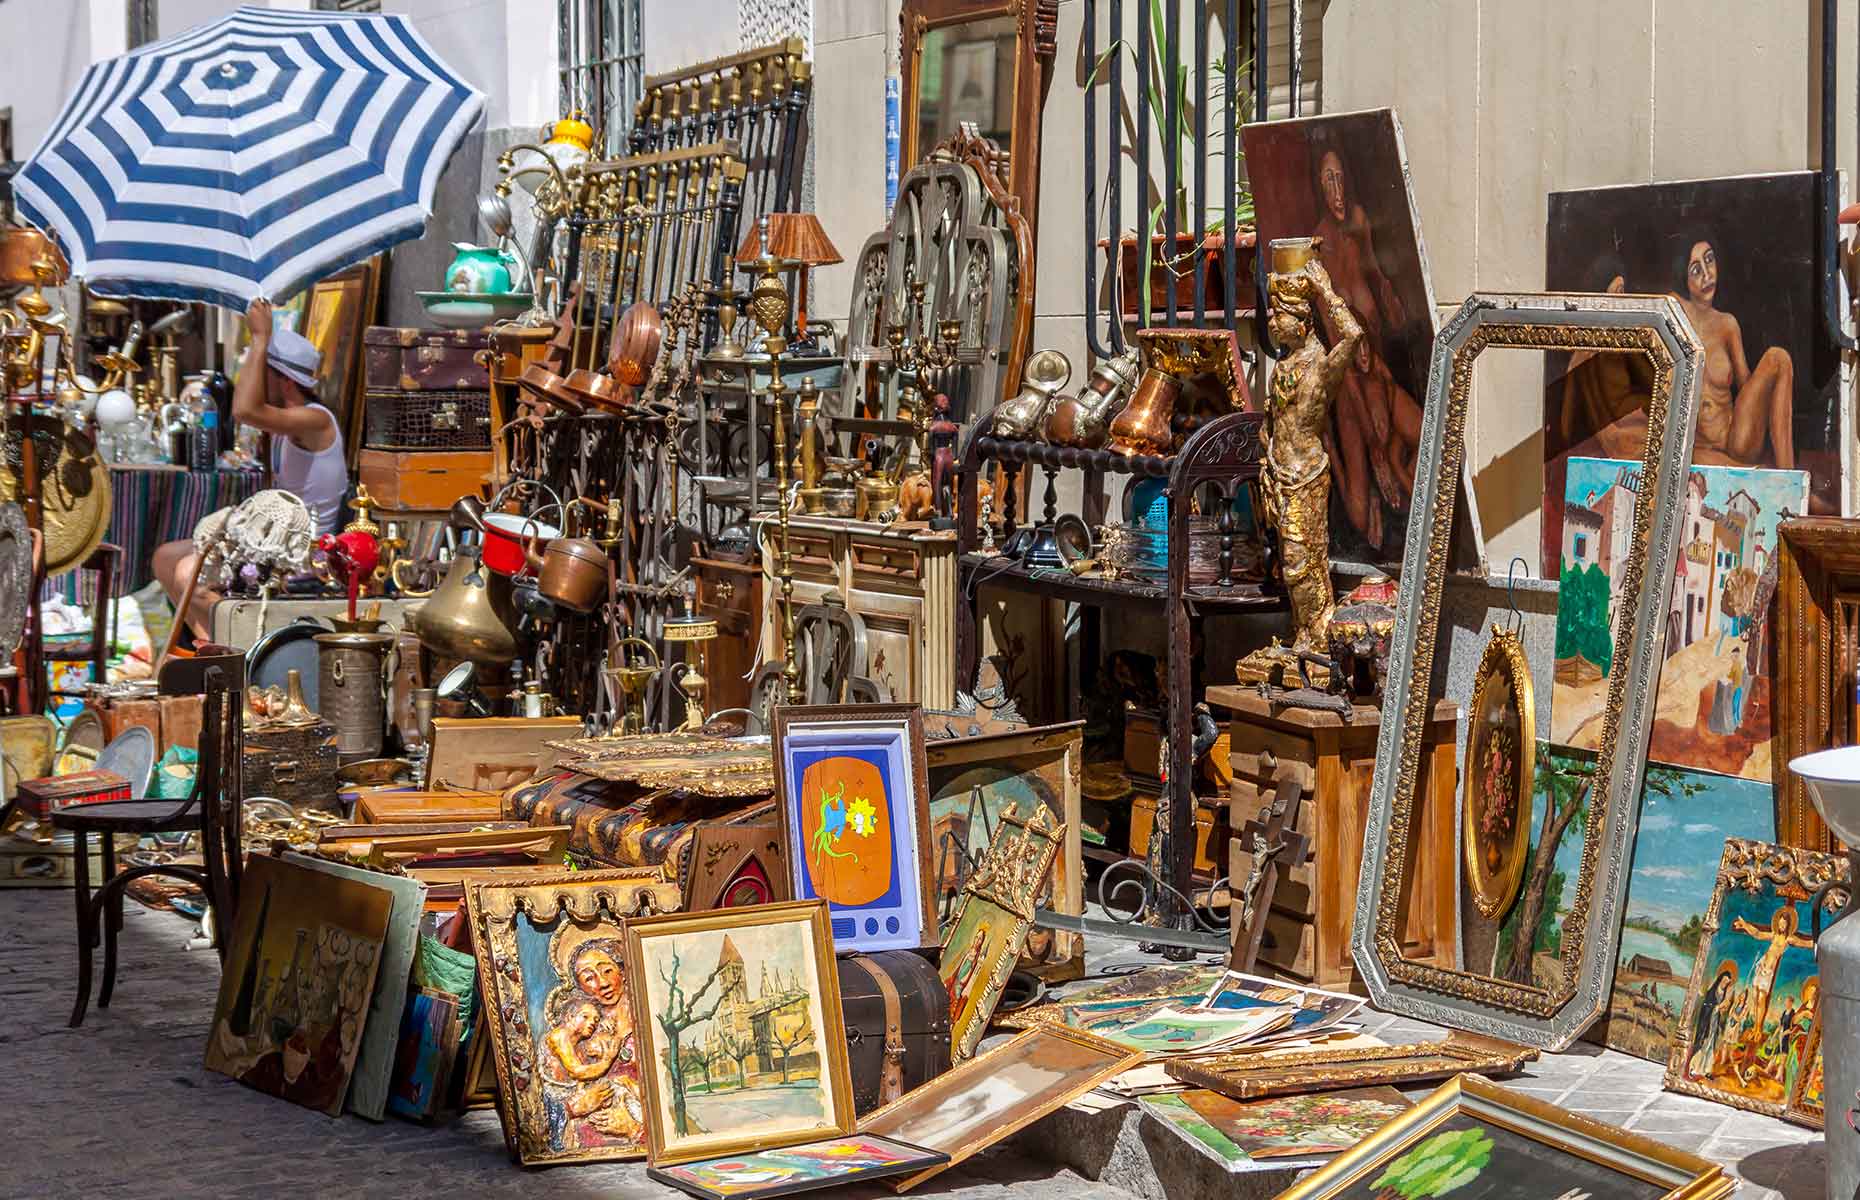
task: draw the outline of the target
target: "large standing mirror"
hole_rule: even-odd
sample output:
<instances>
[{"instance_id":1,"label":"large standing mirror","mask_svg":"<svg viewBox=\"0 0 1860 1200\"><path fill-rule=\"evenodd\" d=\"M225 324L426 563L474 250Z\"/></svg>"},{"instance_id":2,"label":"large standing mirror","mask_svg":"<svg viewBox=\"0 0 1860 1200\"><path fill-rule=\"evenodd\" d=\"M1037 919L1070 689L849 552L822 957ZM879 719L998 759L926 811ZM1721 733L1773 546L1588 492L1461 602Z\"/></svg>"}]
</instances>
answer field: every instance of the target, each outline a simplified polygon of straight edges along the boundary
<instances>
[{"instance_id":1,"label":"large standing mirror","mask_svg":"<svg viewBox=\"0 0 1860 1200\"><path fill-rule=\"evenodd\" d=\"M903 0L901 46L903 96L901 166L907 171L968 124L1005 150L1009 158L1008 187L1030 224L1037 222L1041 111L1056 40L1057 0Z\"/></svg>"},{"instance_id":2,"label":"large standing mirror","mask_svg":"<svg viewBox=\"0 0 1860 1200\"><path fill-rule=\"evenodd\" d=\"M1672 587L1672 568L1682 537L1702 348L1676 301L1662 296L1473 295L1440 331L1433 353L1353 931L1353 956L1376 1004L1389 1011L1545 1048L1563 1048L1600 1015L1608 1002ZM1489 386L1496 378L1544 376L1489 371L1521 355L1550 360L1549 378L1617 364L1645 382L1645 446L1638 460L1571 459L1557 579L1514 578L1503 570L1453 570L1452 547L1472 517L1455 496L1465 470L1469 405L1518 404L1516 389ZM1444 852L1427 841L1429 804L1445 804L1444 793L1419 786L1427 719L1442 697L1461 707L1454 795L1457 936L1426 959L1410 956L1401 937L1418 858Z\"/></svg>"}]
</instances>

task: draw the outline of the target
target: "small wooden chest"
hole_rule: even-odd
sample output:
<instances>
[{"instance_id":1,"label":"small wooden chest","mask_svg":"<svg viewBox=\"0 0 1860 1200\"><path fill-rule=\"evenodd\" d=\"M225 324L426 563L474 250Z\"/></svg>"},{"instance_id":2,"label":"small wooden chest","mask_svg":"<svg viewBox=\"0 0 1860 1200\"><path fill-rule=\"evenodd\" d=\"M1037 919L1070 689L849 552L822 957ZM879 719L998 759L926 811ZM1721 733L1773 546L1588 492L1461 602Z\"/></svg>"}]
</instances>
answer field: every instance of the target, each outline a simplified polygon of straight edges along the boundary
<instances>
[{"instance_id":1,"label":"small wooden chest","mask_svg":"<svg viewBox=\"0 0 1860 1200\"><path fill-rule=\"evenodd\" d=\"M129 780L108 770L93 769L62 775L22 781L18 784L17 803L19 810L38 820L46 820L55 812L75 806L111 801L131 799Z\"/></svg>"},{"instance_id":2,"label":"small wooden chest","mask_svg":"<svg viewBox=\"0 0 1860 1200\"><path fill-rule=\"evenodd\" d=\"M949 994L933 964L925 957L912 951L896 950L839 957L838 974L856 1112L861 1116L942 1074L950 1068L951 1030Z\"/></svg>"},{"instance_id":3,"label":"small wooden chest","mask_svg":"<svg viewBox=\"0 0 1860 1200\"><path fill-rule=\"evenodd\" d=\"M359 477L383 512L444 512L460 497L478 492L493 468L491 450L449 451L392 451L364 448L359 455Z\"/></svg>"},{"instance_id":4,"label":"small wooden chest","mask_svg":"<svg viewBox=\"0 0 1860 1200\"><path fill-rule=\"evenodd\" d=\"M1359 990L1350 943L1381 716L1379 709L1358 705L1347 723L1334 713L1275 706L1249 687L1210 687L1206 698L1216 713L1228 716L1233 774L1231 824L1236 833L1272 799L1275 769L1290 763L1305 789L1295 829L1309 839L1306 862L1281 875L1268 915L1257 968L1323 987ZM1420 831L1409 884L1403 947L1407 957L1451 964L1456 923L1454 817L1456 704L1441 700L1435 707L1422 752ZM1252 861L1239 836L1232 838L1227 853L1230 879L1246 880Z\"/></svg>"}]
</instances>

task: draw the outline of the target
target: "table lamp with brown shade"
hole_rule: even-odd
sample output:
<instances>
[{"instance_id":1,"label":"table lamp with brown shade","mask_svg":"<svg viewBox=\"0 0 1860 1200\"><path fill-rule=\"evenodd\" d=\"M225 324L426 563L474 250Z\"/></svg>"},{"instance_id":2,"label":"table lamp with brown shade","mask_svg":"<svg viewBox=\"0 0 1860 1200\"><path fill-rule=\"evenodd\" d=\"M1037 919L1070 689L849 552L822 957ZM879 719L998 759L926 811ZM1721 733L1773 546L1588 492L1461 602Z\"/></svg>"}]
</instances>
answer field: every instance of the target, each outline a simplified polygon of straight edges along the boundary
<instances>
[{"instance_id":1,"label":"table lamp with brown shade","mask_svg":"<svg viewBox=\"0 0 1860 1200\"><path fill-rule=\"evenodd\" d=\"M843 262L842 256L827 236L816 215L810 212L777 213L766 216L770 252L777 258L801 265L794 325L796 342L807 340L808 286L813 268ZM752 262L763 255L762 233L763 221L751 224L736 256L738 263Z\"/></svg>"}]
</instances>

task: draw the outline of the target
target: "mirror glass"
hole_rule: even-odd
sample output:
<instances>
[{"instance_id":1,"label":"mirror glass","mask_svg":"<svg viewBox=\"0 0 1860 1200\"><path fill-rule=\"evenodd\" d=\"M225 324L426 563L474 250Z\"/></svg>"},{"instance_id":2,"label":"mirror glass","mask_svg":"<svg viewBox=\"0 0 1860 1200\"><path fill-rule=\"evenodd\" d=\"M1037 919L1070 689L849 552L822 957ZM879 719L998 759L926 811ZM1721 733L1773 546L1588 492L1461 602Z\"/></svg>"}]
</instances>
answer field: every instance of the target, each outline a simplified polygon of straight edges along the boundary
<instances>
[{"instance_id":1,"label":"mirror glass","mask_svg":"<svg viewBox=\"0 0 1860 1200\"><path fill-rule=\"evenodd\" d=\"M1673 562L1679 547L1696 399L1698 343L1673 300L1655 297L1473 296L1444 327L1435 343L1364 855L1382 867L1363 876L1353 936L1357 961L1378 1007L1544 1048L1566 1045L1600 1014L1614 973L1612 932L1618 925L1654 701L1673 574L1647 565ZM1476 518L1462 498L1469 411L1603 365L1615 373L1643 379L1647 421L1634 458L1569 458L1557 545L1546 535L1542 557L1455 570L1455 543L1481 544Z\"/></svg>"},{"instance_id":2,"label":"mirror glass","mask_svg":"<svg viewBox=\"0 0 1860 1200\"><path fill-rule=\"evenodd\" d=\"M981 133L1011 154L1015 85L1017 21L1011 14L976 21L934 27L923 34L916 78L916 156L920 161L933 147L958 131L963 122L973 123Z\"/></svg>"}]
</instances>

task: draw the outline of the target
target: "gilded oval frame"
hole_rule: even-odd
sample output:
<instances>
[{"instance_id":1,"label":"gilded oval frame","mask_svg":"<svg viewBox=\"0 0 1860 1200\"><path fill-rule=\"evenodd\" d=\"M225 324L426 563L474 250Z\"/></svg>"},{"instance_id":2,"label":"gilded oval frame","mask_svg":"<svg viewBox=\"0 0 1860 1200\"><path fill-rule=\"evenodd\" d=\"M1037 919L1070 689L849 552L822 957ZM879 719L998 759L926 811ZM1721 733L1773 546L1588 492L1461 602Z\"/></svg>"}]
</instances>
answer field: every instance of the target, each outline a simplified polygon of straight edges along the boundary
<instances>
[{"instance_id":1,"label":"gilded oval frame","mask_svg":"<svg viewBox=\"0 0 1860 1200\"><path fill-rule=\"evenodd\" d=\"M1495 624L1475 674L1468 714L1465 800L1461 812L1462 870L1469 894L1481 915L1496 920L1510 905L1520 891L1534 817L1533 801L1536 747L1533 685L1521 640L1516 631ZM1508 779L1500 781L1512 799L1512 823L1500 865L1487 865L1495 847L1480 835L1483 810L1475 811L1475 801L1488 791L1488 753L1500 733L1487 716L1508 704L1516 728L1503 730L1514 738Z\"/></svg>"},{"instance_id":2,"label":"gilded oval frame","mask_svg":"<svg viewBox=\"0 0 1860 1200\"><path fill-rule=\"evenodd\" d=\"M1644 569L1648 562L1672 563L1678 550L1685 485L1693 449L1703 347L1678 302L1670 296L1563 293L1474 293L1442 326L1434 342L1418 457L1351 942L1354 961L1374 1004L1383 1011L1546 1049L1563 1050L1604 1012L1614 977L1616 937L1623 910L1664 640L1672 571ZM1467 428L1475 361L1488 348L1633 354L1644 358L1653 373L1644 453L1636 473L1633 524L1617 590L1616 646L1580 866L1562 928L1565 945L1574 946L1543 985L1465 970L1458 965L1457 937L1435 958L1405 958L1402 945L1407 906L1403 901L1425 835L1419 791L1423 748L1434 702L1434 667L1443 639L1442 615L1460 490L1467 485Z\"/></svg>"}]
</instances>

